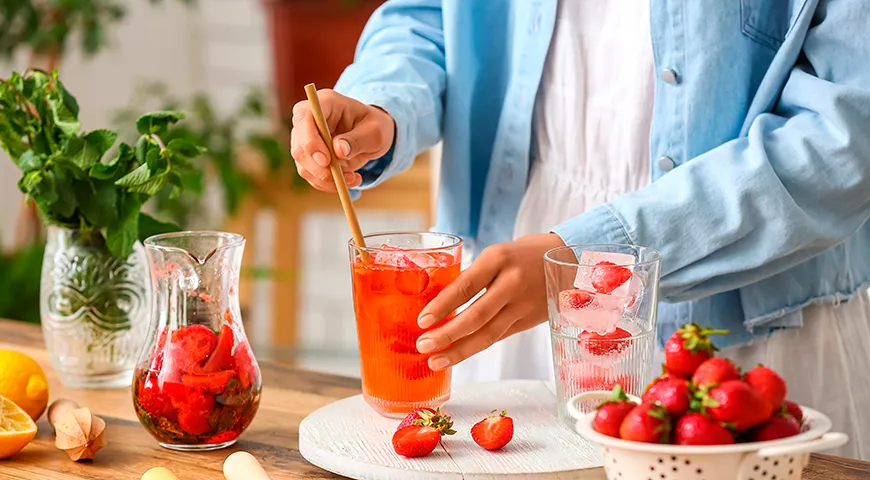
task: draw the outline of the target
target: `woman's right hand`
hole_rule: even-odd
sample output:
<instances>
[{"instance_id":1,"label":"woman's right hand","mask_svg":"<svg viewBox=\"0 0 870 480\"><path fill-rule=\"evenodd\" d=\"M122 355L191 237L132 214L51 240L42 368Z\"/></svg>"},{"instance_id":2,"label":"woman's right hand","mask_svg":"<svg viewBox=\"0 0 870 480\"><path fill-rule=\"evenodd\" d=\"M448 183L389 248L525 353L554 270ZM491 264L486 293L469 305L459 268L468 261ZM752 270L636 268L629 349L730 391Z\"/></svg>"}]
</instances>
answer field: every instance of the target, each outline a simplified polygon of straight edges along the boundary
<instances>
[{"instance_id":1,"label":"woman's right hand","mask_svg":"<svg viewBox=\"0 0 870 480\"><path fill-rule=\"evenodd\" d=\"M364 166L367 162L380 158L388 152L394 140L395 127L393 118L383 110L375 106L367 105L328 89L318 90L321 107L329 129L333 136L333 147L336 155L340 161L345 181L349 188L358 187L363 179L356 171ZM330 154L320 136L311 111L308 100L296 104L293 109L291 139L291 152L300 176L315 188L322 191L336 191L329 167Z\"/></svg>"}]
</instances>

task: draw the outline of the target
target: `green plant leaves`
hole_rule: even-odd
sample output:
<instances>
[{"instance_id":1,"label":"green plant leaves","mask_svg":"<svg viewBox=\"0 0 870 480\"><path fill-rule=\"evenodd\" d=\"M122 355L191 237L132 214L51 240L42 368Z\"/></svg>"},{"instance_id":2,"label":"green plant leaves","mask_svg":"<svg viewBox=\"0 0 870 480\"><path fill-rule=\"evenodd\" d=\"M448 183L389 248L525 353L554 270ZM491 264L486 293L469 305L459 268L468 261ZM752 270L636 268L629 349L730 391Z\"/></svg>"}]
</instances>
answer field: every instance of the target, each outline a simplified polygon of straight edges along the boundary
<instances>
[{"instance_id":1,"label":"green plant leaves","mask_svg":"<svg viewBox=\"0 0 870 480\"><path fill-rule=\"evenodd\" d=\"M112 254L119 258L127 258L132 252L133 247L139 236L138 228L141 202L137 195L127 195L121 200L120 217L118 221L108 226L105 233L106 243L107 247Z\"/></svg>"},{"instance_id":2,"label":"green plant leaves","mask_svg":"<svg viewBox=\"0 0 870 480\"><path fill-rule=\"evenodd\" d=\"M136 123L137 129L139 133L144 135L161 133L166 130L169 126L185 118L185 114L181 112L171 111L159 111L146 114L139 118Z\"/></svg>"},{"instance_id":3,"label":"green plant leaves","mask_svg":"<svg viewBox=\"0 0 870 480\"><path fill-rule=\"evenodd\" d=\"M44 161L42 157L31 150L28 150L19 158L17 164L19 168L25 173L40 169Z\"/></svg>"},{"instance_id":4,"label":"green plant leaves","mask_svg":"<svg viewBox=\"0 0 870 480\"><path fill-rule=\"evenodd\" d=\"M130 188L129 191L145 194L149 196L152 196L156 194L166 186L168 179L166 174L159 174L161 175L154 176L150 178L145 182Z\"/></svg>"},{"instance_id":5,"label":"green plant leaves","mask_svg":"<svg viewBox=\"0 0 870 480\"><path fill-rule=\"evenodd\" d=\"M67 159L83 171L87 171L96 164L99 163L102 157L113 145L117 137L117 133L107 130L96 130L82 137L71 137L68 143L65 152Z\"/></svg>"},{"instance_id":6,"label":"green plant leaves","mask_svg":"<svg viewBox=\"0 0 870 480\"><path fill-rule=\"evenodd\" d=\"M118 134L109 130L81 131L78 102L59 80L56 71L49 74L36 70L30 70L22 75L14 73L7 79L0 79L0 143L23 173L18 183L19 189L35 201L40 217L44 222L93 233L100 232L112 254L125 259L140 235L140 222L142 234L178 230L175 225L162 223L140 213L142 203L165 190L169 196L169 183L177 196L185 185L180 175L191 165L188 157L195 157L205 151L195 141L166 136L168 129L186 116L182 113L173 111L159 111L141 117L135 124L141 135L134 147L122 142L111 159L102 158L115 146ZM102 42L101 32L91 33L86 42ZM0 51L4 33L0 28Z\"/></svg>"},{"instance_id":7,"label":"green plant leaves","mask_svg":"<svg viewBox=\"0 0 870 480\"><path fill-rule=\"evenodd\" d=\"M139 221L138 228L139 240L143 241L149 237L155 235L180 231L182 229L173 223L166 222L162 222L145 213L140 213L138 221Z\"/></svg>"},{"instance_id":8,"label":"green plant leaves","mask_svg":"<svg viewBox=\"0 0 870 480\"><path fill-rule=\"evenodd\" d=\"M173 153L177 153L189 157L195 157L206 152L206 149L188 140L177 138L172 140L167 144L167 148L171 150Z\"/></svg>"},{"instance_id":9,"label":"green plant leaves","mask_svg":"<svg viewBox=\"0 0 870 480\"><path fill-rule=\"evenodd\" d=\"M115 185L120 186L126 186L131 187L143 184L150 178L150 171L147 163L143 163L135 169L114 182Z\"/></svg>"},{"instance_id":10,"label":"green plant leaves","mask_svg":"<svg viewBox=\"0 0 870 480\"><path fill-rule=\"evenodd\" d=\"M56 98L49 100L49 104L55 125L64 134L70 136L75 135L80 130L81 125L76 116L62 100Z\"/></svg>"},{"instance_id":11,"label":"green plant leaves","mask_svg":"<svg viewBox=\"0 0 870 480\"><path fill-rule=\"evenodd\" d=\"M109 225L115 222L118 218L118 213L115 207L117 200L117 191L111 183L103 182L98 182L92 185L85 182L78 182L75 186L75 197L78 203L81 214L85 216L89 223L93 225Z\"/></svg>"}]
</instances>

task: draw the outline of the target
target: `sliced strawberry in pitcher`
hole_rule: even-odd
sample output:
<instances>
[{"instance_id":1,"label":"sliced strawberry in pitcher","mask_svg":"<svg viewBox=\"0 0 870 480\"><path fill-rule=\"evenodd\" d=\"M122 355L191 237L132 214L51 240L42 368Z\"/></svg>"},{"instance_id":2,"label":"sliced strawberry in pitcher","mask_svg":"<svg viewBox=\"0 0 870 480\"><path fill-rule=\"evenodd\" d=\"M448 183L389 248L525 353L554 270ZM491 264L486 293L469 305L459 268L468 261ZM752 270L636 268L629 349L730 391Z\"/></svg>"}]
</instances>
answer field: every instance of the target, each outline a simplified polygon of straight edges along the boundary
<instances>
[{"instance_id":1,"label":"sliced strawberry in pitcher","mask_svg":"<svg viewBox=\"0 0 870 480\"><path fill-rule=\"evenodd\" d=\"M212 429L208 419L214 409L215 401L213 396L204 395L199 392L190 396L186 404L179 408L178 419L178 423L182 430L191 435L201 435Z\"/></svg>"},{"instance_id":2,"label":"sliced strawberry in pitcher","mask_svg":"<svg viewBox=\"0 0 870 480\"><path fill-rule=\"evenodd\" d=\"M167 361L171 361L171 369L186 373L193 372L214 350L217 344L217 337L214 332L204 325L191 325L172 332L166 350Z\"/></svg>"},{"instance_id":3,"label":"sliced strawberry in pitcher","mask_svg":"<svg viewBox=\"0 0 870 480\"><path fill-rule=\"evenodd\" d=\"M234 341L232 329L229 325L222 325L217 341L217 345L214 350L206 361L201 370L204 373L208 373L229 370L233 370L235 367L232 352Z\"/></svg>"},{"instance_id":4,"label":"sliced strawberry in pitcher","mask_svg":"<svg viewBox=\"0 0 870 480\"><path fill-rule=\"evenodd\" d=\"M257 380L257 365L256 360L252 354L250 346L247 341L242 341L238 345L234 354L234 358L239 377L242 387L246 389Z\"/></svg>"},{"instance_id":5,"label":"sliced strawberry in pitcher","mask_svg":"<svg viewBox=\"0 0 870 480\"><path fill-rule=\"evenodd\" d=\"M185 374L182 378L182 384L186 386L212 395L216 395L223 392L229 382L235 375L235 371L231 370L217 372L198 374Z\"/></svg>"},{"instance_id":6,"label":"sliced strawberry in pitcher","mask_svg":"<svg viewBox=\"0 0 870 480\"><path fill-rule=\"evenodd\" d=\"M170 399L159 389L157 375L151 371L137 386L137 391L136 400L142 408L152 416L168 416L173 409Z\"/></svg>"},{"instance_id":7,"label":"sliced strawberry in pitcher","mask_svg":"<svg viewBox=\"0 0 870 480\"><path fill-rule=\"evenodd\" d=\"M149 364L152 371L159 372L162 368L164 360L166 339L167 339L167 330L164 328L158 332L156 341L151 351Z\"/></svg>"}]
</instances>

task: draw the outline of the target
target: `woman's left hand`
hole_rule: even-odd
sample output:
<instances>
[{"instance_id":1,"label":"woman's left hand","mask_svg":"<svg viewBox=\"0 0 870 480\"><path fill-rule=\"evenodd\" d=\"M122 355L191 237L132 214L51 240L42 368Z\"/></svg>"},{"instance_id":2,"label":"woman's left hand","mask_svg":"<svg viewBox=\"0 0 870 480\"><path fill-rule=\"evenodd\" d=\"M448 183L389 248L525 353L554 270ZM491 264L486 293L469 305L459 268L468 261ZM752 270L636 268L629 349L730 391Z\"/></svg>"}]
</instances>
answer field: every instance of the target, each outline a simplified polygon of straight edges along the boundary
<instances>
[{"instance_id":1,"label":"woman's left hand","mask_svg":"<svg viewBox=\"0 0 870 480\"><path fill-rule=\"evenodd\" d=\"M557 234L526 235L514 241L494 245L482 251L478 258L420 312L418 323L421 328L430 328L485 289L484 294L453 319L421 335L417 342L417 349L422 353L437 352L429 358L429 367L434 370L441 370L456 364L509 336L533 327L547 320L547 304L543 255L550 249L565 245Z\"/></svg>"}]
</instances>

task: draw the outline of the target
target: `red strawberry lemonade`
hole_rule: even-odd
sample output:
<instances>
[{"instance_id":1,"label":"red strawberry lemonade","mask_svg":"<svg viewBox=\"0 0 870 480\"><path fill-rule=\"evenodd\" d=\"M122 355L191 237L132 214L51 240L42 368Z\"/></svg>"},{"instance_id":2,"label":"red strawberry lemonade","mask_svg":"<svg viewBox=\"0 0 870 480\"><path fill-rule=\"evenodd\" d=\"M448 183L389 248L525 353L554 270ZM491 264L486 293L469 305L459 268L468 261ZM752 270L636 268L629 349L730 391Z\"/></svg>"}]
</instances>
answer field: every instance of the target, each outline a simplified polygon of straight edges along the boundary
<instances>
[{"instance_id":1,"label":"red strawberry lemonade","mask_svg":"<svg viewBox=\"0 0 870 480\"><path fill-rule=\"evenodd\" d=\"M371 406L382 415L401 418L416 408L425 407L438 408L450 398L450 370L432 371L427 364L431 354L419 354L415 344L424 330L417 325L418 315L427 304L460 274L461 240L457 237L432 233L372 235L366 239L368 245L380 245L366 251L368 257L365 261L351 243L353 293L361 361L361 374L364 397Z\"/></svg>"},{"instance_id":2,"label":"red strawberry lemonade","mask_svg":"<svg viewBox=\"0 0 870 480\"><path fill-rule=\"evenodd\" d=\"M203 325L183 326L167 334L165 329L158 332L156 340L151 350L149 362L138 367L134 375L133 392L135 410L142 424L162 445L180 450L199 450L224 447L235 442L251 422L258 408L261 388L259 370L246 339L236 343L231 325L223 324L217 333Z\"/></svg>"}]
</instances>

